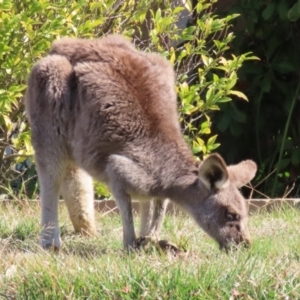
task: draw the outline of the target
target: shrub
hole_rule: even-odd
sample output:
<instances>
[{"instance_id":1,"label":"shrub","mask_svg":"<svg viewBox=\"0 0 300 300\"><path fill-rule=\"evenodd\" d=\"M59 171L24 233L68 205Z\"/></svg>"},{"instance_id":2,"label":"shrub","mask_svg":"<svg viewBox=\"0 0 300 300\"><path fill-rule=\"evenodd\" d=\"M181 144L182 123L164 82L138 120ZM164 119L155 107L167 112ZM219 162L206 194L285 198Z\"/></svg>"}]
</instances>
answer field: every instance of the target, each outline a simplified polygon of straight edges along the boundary
<instances>
[{"instance_id":1,"label":"shrub","mask_svg":"<svg viewBox=\"0 0 300 300\"><path fill-rule=\"evenodd\" d=\"M237 55L247 50L260 57L260 61L253 63L246 62L239 71L239 88L247 94L251 100L250 104L246 106L237 102L233 102L225 106L215 122L224 139L221 149L229 162L246 157L251 157L257 161L260 167L258 180L263 182L258 188L269 196L283 196L295 185L292 195L299 196L300 162L300 128L299 115L300 107L299 102L300 72L300 19L299 1L293 0L277 0L271 1L252 0L236 2L226 14L237 13L241 14L242 22L237 22L234 26L236 38L232 44L232 50Z\"/></svg>"},{"instance_id":2,"label":"shrub","mask_svg":"<svg viewBox=\"0 0 300 300\"><path fill-rule=\"evenodd\" d=\"M185 6L173 6L171 1L142 0L138 1L123 0L115 1L66 1L2 0L0 4L1 25L0 42L0 63L1 67L0 80L2 84L0 91L0 185L3 192L32 197L36 191L36 179L31 165L33 150L30 143L30 130L26 121L22 99L26 88L26 78L33 64L47 53L52 41L63 36L94 38L110 33L120 33L133 38L138 47L146 51L158 51L172 62L175 68L177 76L177 90L179 98L179 111L184 134L195 155L202 156L216 149L219 145L216 141L217 135L211 133L211 114L219 109L221 103L230 102L233 95L247 101L245 94L233 89L237 80L237 71L246 60L253 59L248 53L230 57L228 50L234 36L230 31L230 21L238 16L233 14L221 19L212 13L212 1L199 0L194 10L188 1ZM101 185L97 185L95 190L103 196L108 196L108 191ZM189 25L182 30L177 24L184 15Z\"/></svg>"}]
</instances>

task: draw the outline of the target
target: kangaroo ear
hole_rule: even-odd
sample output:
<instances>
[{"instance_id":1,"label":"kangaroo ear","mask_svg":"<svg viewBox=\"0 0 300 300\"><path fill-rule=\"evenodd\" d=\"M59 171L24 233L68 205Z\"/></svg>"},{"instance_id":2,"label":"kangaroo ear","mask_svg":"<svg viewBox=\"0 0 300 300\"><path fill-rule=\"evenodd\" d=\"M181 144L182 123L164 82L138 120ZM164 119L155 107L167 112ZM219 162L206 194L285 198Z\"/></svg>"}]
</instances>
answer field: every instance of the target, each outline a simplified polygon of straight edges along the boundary
<instances>
[{"instance_id":1,"label":"kangaroo ear","mask_svg":"<svg viewBox=\"0 0 300 300\"><path fill-rule=\"evenodd\" d=\"M247 183L251 181L255 175L257 170L257 165L251 160L244 160L238 164L230 166L227 167L228 172L229 174L229 178L232 183L239 188L243 186Z\"/></svg>"},{"instance_id":2,"label":"kangaroo ear","mask_svg":"<svg viewBox=\"0 0 300 300\"><path fill-rule=\"evenodd\" d=\"M220 155L216 154L213 154L209 156L200 164L199 171L199 177L205 185L209 190L219 190L228 186L229 184L229 174L228 174L226 165L224 161Z\"/></svg>"}]
</instances>

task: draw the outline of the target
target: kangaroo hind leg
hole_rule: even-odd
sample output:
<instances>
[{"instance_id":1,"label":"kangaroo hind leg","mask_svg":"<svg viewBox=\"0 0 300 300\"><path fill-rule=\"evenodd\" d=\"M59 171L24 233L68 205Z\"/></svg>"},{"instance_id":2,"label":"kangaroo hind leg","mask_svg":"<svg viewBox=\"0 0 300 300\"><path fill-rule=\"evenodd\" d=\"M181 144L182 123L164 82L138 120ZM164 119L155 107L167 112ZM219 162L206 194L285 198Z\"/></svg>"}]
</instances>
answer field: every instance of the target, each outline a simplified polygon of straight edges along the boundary
<instances>
[{"instance_id":1,"label":"kangaroo hind leg","mask_svg":"<svg viewBox=\"0 0 300 300\"><path fill-rule=\"evenodd\" d=\"M66 146L65 144L67 133L65 123L68 117L68 105L70 98L70 91L69 82L72 75L72 67L68 61L63 57L59 56L46 56L37 63L33 68L29 76L27 90L25 100L26 111L32 131L32 142L35 152L35 161L37 169L40 186L42 215L42 222L41 243L44 248L49 248L53 247L57 250L61 246L58 219L58 204L60 183L65 171L67 156Z\"/></svg>"},{"instance_id":2,"label":"kangaroo hind leg","mask_svg":"<svg viewBox=\"0 0 300 300\"><path fill-rule=\"evenodd\" d=\"M94 213L94 199L93 184L92 179L85 171L74 165L68 165L61 186L61 191L63 198L65 202L75 231L79 233L91 235L96 234L95 218Z\"/></svg>"},{"instance_id":3,"label":"kangaroo hind leg","mask_svg":"<svg viewBox=\"0 0 300 300\"><path fill-rule=\"evenodd\" d=\"M42 222L41 243L42 247L46 249L51 248L57 250L61 247L60 233L58 221L58 210L59 190L61 178L64 171L64 165L63 161L50 155L40 155L41 151L37 150L35 154L35 159L38 175L40 186L41 205L42 211Z\"/></svg>"}]
</instances>

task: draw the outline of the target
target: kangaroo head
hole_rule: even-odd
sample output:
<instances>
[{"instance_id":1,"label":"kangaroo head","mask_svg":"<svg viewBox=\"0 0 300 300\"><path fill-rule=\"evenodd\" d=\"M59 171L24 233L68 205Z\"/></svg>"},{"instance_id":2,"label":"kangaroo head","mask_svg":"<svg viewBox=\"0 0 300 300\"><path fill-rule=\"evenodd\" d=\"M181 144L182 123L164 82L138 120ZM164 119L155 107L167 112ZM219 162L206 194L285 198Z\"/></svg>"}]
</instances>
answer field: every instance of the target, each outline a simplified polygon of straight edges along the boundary
<instances>
[{"instance_id":1,"label":"kangaroo head","mask_svg":"<svg viewBox=\"0 0 300 300\"><path fill-rule=\"evenodd\" d=\"M203 206L201 206L202 216L195 219L207 233L219 243L220 248L227 250L234 244L236 245L243 242L247 245L250 245L251 239L247 226L248 216L248 208L245 200L238 189L250 181L254 177L257 168L255 163L250 160L246 160L236 165L227 166L222 158L218 154L213 154L203 161L199 167L199 183L203 183L209 191L208 195L203 200Z\"/></svg>"}]
</instances>

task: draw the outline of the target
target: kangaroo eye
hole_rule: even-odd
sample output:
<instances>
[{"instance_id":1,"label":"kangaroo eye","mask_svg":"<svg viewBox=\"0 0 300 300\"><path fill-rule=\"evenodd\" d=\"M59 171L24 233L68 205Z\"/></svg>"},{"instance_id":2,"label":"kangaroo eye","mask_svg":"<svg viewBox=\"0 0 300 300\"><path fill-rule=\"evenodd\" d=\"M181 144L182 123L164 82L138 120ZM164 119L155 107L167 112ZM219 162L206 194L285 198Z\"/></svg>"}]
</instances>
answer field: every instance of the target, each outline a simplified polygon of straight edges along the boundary
<instances>
[{"instance_id":1,"label":"kangaroo eye","mask_svg":"<svg viewBox=\"0 0 300 300\"><path fill-rule=\"evenodd\" d=\"M226 219L229 221L233 221L234 219L234 218L233 214L229 213L226 213Z\"/></svg>"},{"instance_id":2,"label":"kangaroo eye","mask_svg":"<svg viewBox=\"0 0 300 300\"><path fill-rule=\"evenodd\" d=\"M237 214L228 212L227 210L225 216L227 221L238 221L240 220L240 216Z\"/></svg>"}]
</instances>

